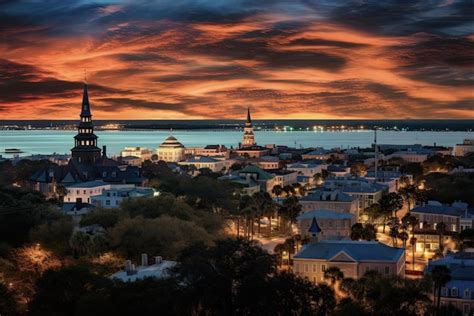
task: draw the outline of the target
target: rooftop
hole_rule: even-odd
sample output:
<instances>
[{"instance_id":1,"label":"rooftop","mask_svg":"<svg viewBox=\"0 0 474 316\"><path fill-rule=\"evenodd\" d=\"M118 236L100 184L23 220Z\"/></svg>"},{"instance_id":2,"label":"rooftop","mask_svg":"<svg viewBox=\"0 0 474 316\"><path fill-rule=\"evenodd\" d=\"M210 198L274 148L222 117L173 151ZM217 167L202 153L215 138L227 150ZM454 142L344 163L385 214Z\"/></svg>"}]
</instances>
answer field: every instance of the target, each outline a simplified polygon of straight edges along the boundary
<instances>
[{"instance_id":1,"label":"rooftop","mask_svg":"<svg viewBox=\"0 0 474 316\"><path fill-rule=\"evenodd\" d=\"M388 261L392 262L397 261L404 255L404 249L392 247L377 241L359 241L337 240L324 240L318 242L305 245L294 257L296 259L316 259L331 260L337 255L342 252L346 254L351 258L358 262L369 261Z\"/></svg>"},{"instance_id":2,"label":"rooftop","mask_svg":"<svg viewBox=\"0 0 474 316\"><path fill-rule=\"evenodd\" d=\"M312 211L306 212L300 215L295 219L299 220L303 220L315 218L318 219L351 219L355 216L354 215L350 213L342 213L330 210L322 209L317 209Z\"/></svg>"},{"instance_id":3,"label":"rooftop","mask_svg":"<svg viewBox=\"0 0 474 316\"><path fill-rule=\"evenodd\" d=\"M101 180L93 180L95 181L90 181L86 182L78 183L67 186L67 188L91 188L100 186L111 185Z\"/></svg>"},{"instance_id":4,"label":"rooftop","mask_svg":"<svg viewBox=\"0 0 474 316\"><path fill-rule=\"evenodd\" d=\"M176 261L171 261L163 260L160 264L156 264L147 266L140 266L136 268L136 273L128 275L126 271L121 271L116 273L111 276L112 279L117 279L126 282L134 281L150 277L155 278L167 278L170 274L170 269L177 265Z\"/></svg>"}]
</instances>

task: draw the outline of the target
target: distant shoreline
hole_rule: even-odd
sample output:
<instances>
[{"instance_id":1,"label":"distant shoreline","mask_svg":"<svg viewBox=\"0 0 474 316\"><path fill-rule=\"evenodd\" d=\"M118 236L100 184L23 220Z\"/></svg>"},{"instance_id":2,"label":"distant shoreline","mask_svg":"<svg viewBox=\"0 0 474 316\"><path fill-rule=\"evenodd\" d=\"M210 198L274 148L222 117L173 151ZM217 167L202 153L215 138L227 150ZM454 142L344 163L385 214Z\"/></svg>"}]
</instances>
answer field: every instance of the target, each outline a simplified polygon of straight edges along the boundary
<instances>
[{"instance_id":1,"label":"distant shoreline","mask_svg":"<svg viewBox=\"0 0 474 316\"><path fill-rule=\"evenodd\" d=\"M413 120L408 120L254 120L253 122L256 130L279 131L288 130L302 131L325 130L371 130L375 128L384 130L405 131L472 131L474 128L474 120ZM123 131L130 130L134 131L145 130L208 130L212 131L233 130L239 131L242 127L243 121L237 120L94 120L96 130L119 130ZM78 120L0 120L0 130L48 129L51 130L75 130Z\"/></svg>"}]
</instances>

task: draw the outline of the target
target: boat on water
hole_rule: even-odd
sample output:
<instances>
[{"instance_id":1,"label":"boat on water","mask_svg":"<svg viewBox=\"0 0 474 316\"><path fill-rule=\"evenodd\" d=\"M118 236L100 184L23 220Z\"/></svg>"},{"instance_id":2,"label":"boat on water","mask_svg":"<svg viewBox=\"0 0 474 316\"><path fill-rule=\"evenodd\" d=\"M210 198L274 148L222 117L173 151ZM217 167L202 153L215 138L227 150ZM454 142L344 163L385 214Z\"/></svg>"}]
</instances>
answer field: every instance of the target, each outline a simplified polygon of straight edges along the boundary
<instances>
[{"instance_id":1,"label":"boat on water","mask_svg":"<svg viewBox=\"0 0 474 316\"><path fill-rule=\"evenodd\" d=\"M15 148L7 148L6 150L5 148L5 153L12 154L23 153L23 151L19 149Z\"/></svg>"}]
</instances>

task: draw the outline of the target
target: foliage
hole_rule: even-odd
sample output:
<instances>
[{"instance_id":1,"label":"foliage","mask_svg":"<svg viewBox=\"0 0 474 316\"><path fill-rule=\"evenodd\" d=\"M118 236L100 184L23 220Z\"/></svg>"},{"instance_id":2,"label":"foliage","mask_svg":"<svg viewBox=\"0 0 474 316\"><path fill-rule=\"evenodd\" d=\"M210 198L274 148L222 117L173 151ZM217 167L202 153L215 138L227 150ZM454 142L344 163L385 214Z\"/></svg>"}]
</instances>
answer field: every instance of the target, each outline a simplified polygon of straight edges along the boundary
<instances>
[{"instance_id":1,"label":"foliage","mask_svg":"<svg viewBox=\"0 0 474 316\"><path fill-rule=\"evenodd\" d=\"M376 230L374 225L370 224L355 223L351 228L351 234L350 236L352 240L365 240L370 241L376 239Z\"/></svg>"},{"instance_id":2,"label":"foliage","mask_svg":"<svg viewBox=\"0 0 474 316\"><path fill-rule=\"evenodd\" d=\"M155 255L161 255L167 258L176 258L184 248L195 242L202 242L208 244L215 238L196 223L166 216L150 219L137 216L138 217L125 219L109 230L108 234L110 238L111 247L117 250L127 258L137 257L142 253L149 253Z\"/></svg>"},{"instance_id":3,"label":"foliage","mask_svg":"<svg viewBox=\"0 0 474 316\"><path fill-rule=\"evenodd\" d=\"M472 206L474 205L474 187L474 173L458 173L452 174L436 173L432 173L425 176L425 183L427 198L431 200L436 200L445 203L451 203L459 200L467 203Z\"/></svg>"},{"instance_id":4,"label":"foliage","mask_svg":"<svg viewBox=\"0 0 474 316\"><path fill-rule=\"evenodd\" d=\"M57 254L65 254L69 251L69 246L68 242L72 234L73 228L73 223L71 217L62 216L61 217L52 219L32 229L31 234L31 240L37 243L39 243L44 247L53 250Z\"/></svg>"},{"instance_id":5,"label":"foliage","mask_svg":"<svg viewBox=\"0 0 474 316\"><path fill-rule=\"evenodd\" d=\"M0 283L0 315L10 316L17 315L17 306L14 294L8 287L8 286L1 282Z\"/></svg>"},{"instance_id":6,"label":"foliage","mask_svg":"<svg viewBox=\"0 0 474 316\"><path fill-rule=\"evenodd\" d=\"M121 217L123 213L119 209L111 208L113 209L98 208L94 208L89 212L81 216L80 227L95 225L99 225L106 229L112 227L117 224ZM124 204L127 204L127 201L124 201Z\"/></svg>"}]
</instances>

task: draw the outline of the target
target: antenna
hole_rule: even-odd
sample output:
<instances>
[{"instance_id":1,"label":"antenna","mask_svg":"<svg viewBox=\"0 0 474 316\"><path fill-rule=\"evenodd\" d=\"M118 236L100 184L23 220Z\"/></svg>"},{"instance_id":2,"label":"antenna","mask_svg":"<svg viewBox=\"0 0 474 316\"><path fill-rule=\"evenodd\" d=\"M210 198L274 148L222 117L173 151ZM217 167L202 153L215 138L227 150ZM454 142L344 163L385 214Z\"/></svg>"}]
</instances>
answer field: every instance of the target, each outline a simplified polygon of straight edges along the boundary
<instances>
[{"instance_id":1,"label":"antenna","mask_svg":"<svg viewBox=\"0 0 474 316\"><path fill-rule=\"evenodd\" d=\"M87 83L87 71L85 67L84 69L84 83L88 84Z\"/></svg>"}]
</instances>

